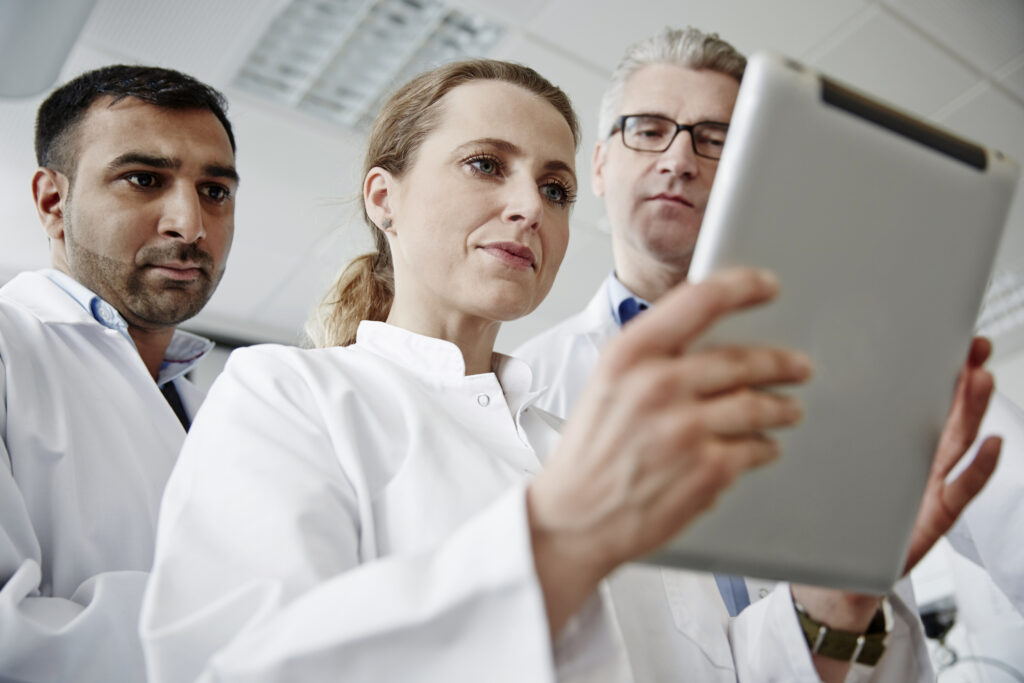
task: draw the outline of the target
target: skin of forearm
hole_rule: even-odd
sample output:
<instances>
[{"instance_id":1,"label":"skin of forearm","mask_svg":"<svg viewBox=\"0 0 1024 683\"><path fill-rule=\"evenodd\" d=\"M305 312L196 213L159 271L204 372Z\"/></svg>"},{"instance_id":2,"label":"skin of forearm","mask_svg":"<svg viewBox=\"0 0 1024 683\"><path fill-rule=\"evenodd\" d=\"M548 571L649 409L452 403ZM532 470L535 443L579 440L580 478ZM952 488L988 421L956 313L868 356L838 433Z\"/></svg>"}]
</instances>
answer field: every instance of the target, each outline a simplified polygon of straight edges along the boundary
<instances>
[{"instance_id":1,"label":"skin of forearm","mask_svg":"<svg viewBox=\"0 0 1024 683\"><path fill-rule=\"evenodd\" d=\"M559 531L545 524L539 517L532 487L527 490L527 507L535 567L545 603L552 640L554 640L569 619L595 591L603 577L613 569L597 557L588 557L588 541L576 533L570 534Z\"/></svg>"}]
</instances>

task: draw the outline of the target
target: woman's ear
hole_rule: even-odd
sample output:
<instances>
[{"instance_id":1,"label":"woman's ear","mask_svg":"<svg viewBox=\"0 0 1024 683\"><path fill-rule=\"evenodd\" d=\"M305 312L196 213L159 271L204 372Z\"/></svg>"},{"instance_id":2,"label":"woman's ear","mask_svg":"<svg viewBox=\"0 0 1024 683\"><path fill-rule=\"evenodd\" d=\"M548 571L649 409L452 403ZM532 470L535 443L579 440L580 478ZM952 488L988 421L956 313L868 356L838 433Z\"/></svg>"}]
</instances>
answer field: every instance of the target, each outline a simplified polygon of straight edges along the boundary
<instances>
[{"instance_id":1,"label":"woman's ear","mask_svg":"<svg viewBox=\"0 0 1024 683\"><path fill-rule=\"evenodd\" d=\"M64 237L64 210L66 198L66 194L69 190L69 184L66 176L50 168L39 167L33 177L32 182L32 190L35 204L39 218L50 240L63 241Z\"/></svg>"},{"instance_id":2,"label":"woman's ear","mask_svg":"<svg viewBox=\"0 0 1024 683\"><path fill-rule=\"evenodd\" d=\"M393 234L395 230L392 226L394 205L397 186L396 180L390 172L380 167L373 167L367 174L364 180L363 191L364 205L367 214L375 225L386 233Z\"/></svg>"}]
</instances>

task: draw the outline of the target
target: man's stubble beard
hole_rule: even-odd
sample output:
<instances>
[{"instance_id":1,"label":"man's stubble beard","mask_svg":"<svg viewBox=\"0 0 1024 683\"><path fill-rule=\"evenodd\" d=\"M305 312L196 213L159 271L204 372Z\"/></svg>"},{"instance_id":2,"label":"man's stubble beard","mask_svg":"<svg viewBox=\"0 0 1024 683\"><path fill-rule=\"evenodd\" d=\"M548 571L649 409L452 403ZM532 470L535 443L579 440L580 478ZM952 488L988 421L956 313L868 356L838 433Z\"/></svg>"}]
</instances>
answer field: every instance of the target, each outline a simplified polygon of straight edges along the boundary
<instances>
[{"instance_id":1,"label":"man's stubble beard","mask_svg":"<svg viewBox=\"0 0 1024 683\"><path fill-rule=\"evenodd\" d=\"M196 244L169 243L161 245L143 247L135 256L135 262L129 264L92 251L75 240L73 215L68 200L64 210L64 229L66 261L72 276L116 308L130 325L145 328L172 327L196 315L205 306L223 275L223 267L214 273L213 258ZM147 272L146 264L182 261L198 262L203 268L197 282L176 282L171 280L158 284L148 284L144 277Z\"/></svg>"}]
</instances>

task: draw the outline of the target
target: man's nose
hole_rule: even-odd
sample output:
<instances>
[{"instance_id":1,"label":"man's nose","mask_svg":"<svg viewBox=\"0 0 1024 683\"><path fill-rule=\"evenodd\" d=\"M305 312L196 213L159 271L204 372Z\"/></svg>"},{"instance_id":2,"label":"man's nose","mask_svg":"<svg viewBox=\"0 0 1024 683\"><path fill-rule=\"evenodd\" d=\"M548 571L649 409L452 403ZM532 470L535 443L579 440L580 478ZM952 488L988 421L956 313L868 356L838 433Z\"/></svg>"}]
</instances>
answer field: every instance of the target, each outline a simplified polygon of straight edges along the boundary
<instances>
[{"instance_id":1,"label":"man's nose","mask_svg":"<svg viewBox=\"0 0 1024 683\"><path fill-rule=\"evenodd\" d=\"M680 176L694 176L698 173L699 161L693 147L692 131L680 130L666 151L661 153L658 162L658 171Z\"/></svg>"},{"instance_id":2,"label":"man's nose","mask_svg":"<svg viewBox=\"0 0 1024 683\"><path fill-rule=\"evenodd\" d=\"M160 219L159 230L161 234L188 243L193 243L206 236L200 197L193 187L182 187L174 189L166 195L162 215Z\"/></svg>"}]
</instances>

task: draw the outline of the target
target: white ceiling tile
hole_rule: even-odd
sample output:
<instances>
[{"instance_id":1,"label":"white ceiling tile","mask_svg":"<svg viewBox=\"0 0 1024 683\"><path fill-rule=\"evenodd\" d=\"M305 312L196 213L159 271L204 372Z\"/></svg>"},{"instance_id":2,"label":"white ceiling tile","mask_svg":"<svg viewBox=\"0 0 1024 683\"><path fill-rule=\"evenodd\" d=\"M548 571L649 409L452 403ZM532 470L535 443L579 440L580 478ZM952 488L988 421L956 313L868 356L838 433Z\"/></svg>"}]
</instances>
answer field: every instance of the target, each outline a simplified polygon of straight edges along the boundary
<instances>
[{"instance_id":1,"label":"white ceiling tile","mask_svg":"<svg viewBox=\"0 0 1024 683\"><path fill-rule=\"evenodd\" d=\"M654 34L666 26L681 27L691 25L709 32L715 32L745 53L761 49L771 49L793 56L799 56L869 4L862 0L838 0L827 2L812 0L779 0L775 2L752 2L748 0L720 0L716 2L658 0L624 3L597 3L586 0L559 0L548 4L529 26L529 30L540 37L609 71L613 69L627 46Z\"/></svg>"},{"instance_id":2,"label":"white ceiling tile","mask_svg":"<svg viewBox=\"0 0 1024 683\"><path fill-rule=\"evenodd\" d=\"M853 30L837 36L834 44L818 50L812 64L826 74L921 116L928 116L969 89L978 80L969 69L901 22L883 11L871 11L861 18Z\"/></svg>"},{"instance_id":3,"label":"white ceiling tile","mask_svg":"<svg viewBox=\"0 0 1024 683\"><path fill-rule=\"evenodd\" d=\"M183 71L221 88L229 79L259 35L286 0L177 0L173 2L154 0L100 0L83 30L82 41L98 46L119 56L118 61L159 65Z\"/></svg>"},{"instance_id":4,"label":"white ceiling tile","mask_svg":"<svg viewBox=\"0 0 1024 683\"><path fill-rule=\"evenodd\" d=\"M1024 52L1019 57L997 72L997 77L1000 83L1018 97L1021 102L1024 102Z\"/></svg>"},{"instance_id":5,"label":"white ceiling tile","mask_svg":"<svg viewBox=\"0 0 1024 683\"><path fill-rule=\"evenodd\" d=\"M1014 0L885 0L890 8L895 12L916 24L925 32L950 48L984 72L989 73L1017 56L1024 47L1024 1Z\"/></svg>"}]
</instances>

